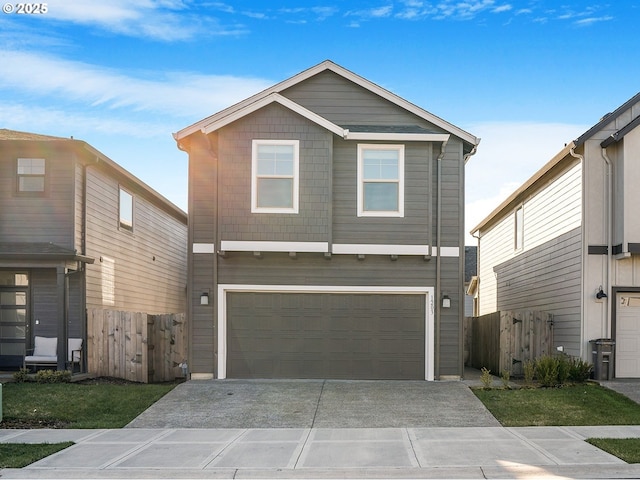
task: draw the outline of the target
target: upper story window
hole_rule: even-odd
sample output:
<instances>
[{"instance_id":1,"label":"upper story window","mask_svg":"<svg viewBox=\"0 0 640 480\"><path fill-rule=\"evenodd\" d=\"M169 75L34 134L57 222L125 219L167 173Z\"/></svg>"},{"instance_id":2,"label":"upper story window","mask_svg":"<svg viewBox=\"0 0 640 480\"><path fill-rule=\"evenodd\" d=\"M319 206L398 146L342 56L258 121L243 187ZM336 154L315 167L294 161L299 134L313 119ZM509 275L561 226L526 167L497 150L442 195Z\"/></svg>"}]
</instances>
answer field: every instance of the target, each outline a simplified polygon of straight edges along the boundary
<instances>
[{"instance_id":1,"label":"upper story window","mask_svg":"<svg viewBox=\"0 0 640 480\"><path fill-rule=\"evenodd\" d=\"M133 196L128 192L122 188L119 189L119 227L129 230L133 230Z\"/></svg>"},{"instance_id":2,"label":"upper story window","mask_svg":"<svg viewBox=\"0 0 640 480\"><path fill-rule=\"evenodd\" d=\"M523 246L524 224L523 207L521 206L516 209L514 216L514 250L522 250Z\"/></svg>"},{"instance_id":3,"label":"upper story window","mask_svg":"<svg viewBox=\"0 0 640 480\"><path fill-rule=\"evenodd\" d=\"M17 191L23 193L45 193L45 187L46 161L42 158L17 158Z\"/></svg>"},{"instance_id":4,"label":"upper story window","mask_svg":"<svg viewBox=\"0 0 640 480\"><path fill-rule=\"evenodd\" d=\"M404 145L359 144L358 148L357 187L357 216L404 217Z\"/></svg>"},{"instance_id":5,"label":"upper story window","mask_svg":"<svg viewBox=\"0 0 640 480\"><path fill-rule=\"evenodd\" d=\"M252 144L252 174L251 197L251 211L255 213L298 213L299 205L298 197L299 183L299 140L254 140Z\"/></svg>"}]
</instances>

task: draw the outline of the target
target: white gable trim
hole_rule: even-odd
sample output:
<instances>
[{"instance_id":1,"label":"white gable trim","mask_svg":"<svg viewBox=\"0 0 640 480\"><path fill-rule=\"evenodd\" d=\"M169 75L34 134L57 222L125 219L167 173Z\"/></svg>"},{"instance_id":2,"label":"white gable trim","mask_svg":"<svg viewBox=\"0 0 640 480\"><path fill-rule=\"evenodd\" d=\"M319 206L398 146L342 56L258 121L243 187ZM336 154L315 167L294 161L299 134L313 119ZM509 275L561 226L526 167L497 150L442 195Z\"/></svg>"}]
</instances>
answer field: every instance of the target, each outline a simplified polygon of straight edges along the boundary
<instances>
[{"instance_id":1,"label":"white gable trim","mask_svg":"<svg viewBox=\"0 0 640 480\"><path fill-rule=\"evenodd\" d=\"M221 128L272 103L276 102L293 111L339 136L344 136L344 129L309 110L285 97L277 93L272 93L264 97L235 111L231 112L227 115L211 123L206 124L201 127L201 131L206 135Z\"/></svg>"},{"instance_id":2,"label":"white gable trim","mask_svg":"<svg viewBox=\"0 0 640 480\"><path fill-rule=\"evenodd\" d=\"M417 106L381 87L328 60L321 63L275 85L234 105L179 131L173 135L176 140L180 140L198 131L208 133L214 130L210 126L225 118L274 93L280 92L307 79L312 77L325 70L329 70L382 97L391 102L455 135L465 141L474 145L478 144L480 140L471 134Z\"/></svg>"},{"instance_id":3,"label":"white gable trim","mask_svg":"<svg viewBox=\"0 0 640 480\"><path fill-rule=\"evenodd\" d=\"M394 133L359 132L350 132L349 130L345 130L344 138L347 140L374 141L391 141L406 142L411 141L428 142L448 142L451 135L449 134L438 134Z\"/></svg>"}]
</instances>

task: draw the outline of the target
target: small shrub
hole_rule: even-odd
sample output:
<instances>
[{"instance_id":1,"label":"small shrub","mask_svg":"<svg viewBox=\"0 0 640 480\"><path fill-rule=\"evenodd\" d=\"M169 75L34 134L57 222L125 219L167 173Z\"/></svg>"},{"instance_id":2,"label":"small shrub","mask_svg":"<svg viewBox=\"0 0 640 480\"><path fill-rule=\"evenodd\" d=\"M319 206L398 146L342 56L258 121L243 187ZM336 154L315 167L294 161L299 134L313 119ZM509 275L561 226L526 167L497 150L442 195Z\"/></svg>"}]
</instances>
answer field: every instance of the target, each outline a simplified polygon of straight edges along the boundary
<instances>
[{"instance_id":1,"label":"small shrub","mask_svg":"<svg viewBox=\"0 0 640 480\"><path fill-rule=\"evenodd\" d=\"M483 383L483 388L488 389L490 389L492 384L492 378L491 371L485 367L481 367L481 374L480 378L482 385Z\"/></svg>"},{"instance_id":2,"label":"small shrub","mask_svg":"<svg viewBox=\"0 0 640 480\"><path fill-rule=\"evenodd\" d=\"M29 370L25 368L21 368L21 369L14 373L13 376L13 380L17 383L23 383L29 380Z\"/></svg>"},{"instance_id":3,"label":"small shrub","mask_svg":"<svg viewBox=\"0 0 640 480\"><path fill-rule=\"evenodd\" d=\"M557 376L558 385L565 385L570 377L570 370L571 366L570 359L571 358L563 354L556 357L558 364L558 378Z\"/></svg>"},{"instance_id":4,"label":"small shrub","mask_svg":"<svg viewBox=\"0 0 640 480\"><path fill-rule=\"evenodd\" d=\"M526 360L523 365L523 369L524 381L527 386L532 386L535 375L535 371L536 367L534 362L530 360Z\"/></svg>"},{"instance_id":5,"label":"small shrub","mask_svg":"<svg viewBox=\"0 0 640 480\"><path fill-rule=\"evenodd\" d=\"M509 385L511 372L510 371L506 369L502 371L501 376L502 384L504 389L509 389Z\"/></svg>"},{"instance_id":6,"label":"small shrub","mask_svg":"<svg viewBox=\"0 0 640 480\"><path fill-rule=\"evenodd\" d=\"M580 358L572 357L569 363L569 379L574 382L579 383L584 383L590 378L593 367L593 365L588 362L586 362Z\"/></svg>"},{"instance_id":7,"label":"small shrub","mask_svg":"<svg viewBox=\"0 0 640 480\"><path fill-rule=\"evenodd\" d=\"M35 379L37 383L66 383L70 382L71 378L71 372L67 370L57 371L46 369L48 370L39 370L35 375Z\"/></svg>"},{"instance_id":8,"label":"small shrub","mask_svg":"<svg viewBox=\"0 0 640 480\"><path fill-rule=\"evenodd\" d=\"M555 357L548 355L537 358L535 369L537 379L541 386L546 387L554 387L558 385L559 360Z\"/></svg>"}]
</instances>

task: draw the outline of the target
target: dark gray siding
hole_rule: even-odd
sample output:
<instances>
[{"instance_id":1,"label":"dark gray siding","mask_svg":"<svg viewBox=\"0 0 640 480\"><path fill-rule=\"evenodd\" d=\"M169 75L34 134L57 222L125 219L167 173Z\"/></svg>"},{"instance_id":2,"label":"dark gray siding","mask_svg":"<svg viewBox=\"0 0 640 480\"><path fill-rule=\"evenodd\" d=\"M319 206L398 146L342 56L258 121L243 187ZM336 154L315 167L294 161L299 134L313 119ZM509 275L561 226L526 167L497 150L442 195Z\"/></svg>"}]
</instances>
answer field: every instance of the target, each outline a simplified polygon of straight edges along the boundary
<instances>
[{"instance_id":1,"label":"dark gray siding","mask_svg":"<svg viewBox=\"0 0 640 480\"><path fill-rule=\"evenodd\" d=\"M31 304L32 308L31 315L33 329L31 337L37 335L51 337L56 337L58 330L58 307L56 275L56 269L38 269L30 271L30 282Z\"/></svg>"},{"instance_id":2,"label":"dark gray siding","mask_svg":"<svg viewBox=\"0 0 640 480\"><path fill-rule=\"evenodd\" d=\"M331 157L332 153L332 134L315 124L279 105L272 104L220 130L219 134L218 151L220 162L220 207L224 214L219 217L220 240L264 241L328 241L329 225ZM251 171L252 143L254 139L300 140L299 214L251 213Z\"/></svg>"},{"instance_id":3,"label":"dark gray siding","mask_svg":"<svg viewBox=\"0 0 640 480\"><path fill-rule=\"evenodd\" d=\"M581 229L577 228L495 267L494 270L497 276L497 292L498 310L513 310L522 309L547 311L554 315L554 345L564 345L566 352L578 356L580 352L579 340L581 329L580 320L581 314Z\"/></svg>"},{"instance_id":4,"label":"dark gray siding","mask_svg":"<svg viewBox=\"0 0 640 480\"><path fill-rule=\"evenodd\" d=\"M6 142L0 142L0 232L0 242L50 242L69 249L74 249L74 157L72 153L58 146L53 142L15 142L10 145ZM17 158L46 158L46 191L44 196L17 194L16 164Z\"/></svg>"},{"instance_id":5,"label":"dark gray siding","mask_svg":"<svg viewBox=\"0 0 640 480\"><path fill-rule=\"evenodd\" d=\"M325 71L279 93L288 98L338 125L418 125L436 132L446 133L442 130L398 106L346 79L330 71Z\"/></svg>"},{"instance_id":6,"label":"dark gray siding","mask_svg":"<svg viewBox=\"0 0 640 480\"><path fill-rule=\"evenodd\" d=\"M435 190L431 189L431 143L410 143L405 146L405 216L401 218L387 217L357 217L357 148L358 142L336 139L334 143L333 196L333 243L360 243L426 245L430 243L431 201ZM397 142L361 142L365 143L390 143L397 144Z\"/></svg>"}]
</instances>

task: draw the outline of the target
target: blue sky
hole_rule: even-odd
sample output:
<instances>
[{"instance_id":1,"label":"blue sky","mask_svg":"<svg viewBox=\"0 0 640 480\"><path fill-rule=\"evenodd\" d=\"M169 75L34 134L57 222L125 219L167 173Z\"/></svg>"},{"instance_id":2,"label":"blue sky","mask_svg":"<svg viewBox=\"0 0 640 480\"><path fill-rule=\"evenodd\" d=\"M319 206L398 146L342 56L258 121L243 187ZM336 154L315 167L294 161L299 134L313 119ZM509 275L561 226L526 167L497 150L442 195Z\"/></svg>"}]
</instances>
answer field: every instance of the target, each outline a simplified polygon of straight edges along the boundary
<instances>
[{"instance_id":1,"label":"blue sky","mask_svg":"<svg viewBox=\"0 0 640 480\"><path fill-rule=\"evenodd\" d=\"M103 0L48 0L45 13L16 14L16 3L5 3L0 19L0 127L85 140L185 210L187 205L187 156L176 148L172 133L324 60L329 59L483 139L477 154L469 162L467 172L467 226L471 229L503 199L565 145L640 90L640 2L628 1L458 0L278 1Z\"/></svg>"}]
</instances>

